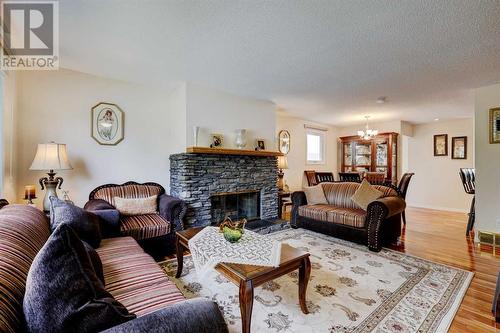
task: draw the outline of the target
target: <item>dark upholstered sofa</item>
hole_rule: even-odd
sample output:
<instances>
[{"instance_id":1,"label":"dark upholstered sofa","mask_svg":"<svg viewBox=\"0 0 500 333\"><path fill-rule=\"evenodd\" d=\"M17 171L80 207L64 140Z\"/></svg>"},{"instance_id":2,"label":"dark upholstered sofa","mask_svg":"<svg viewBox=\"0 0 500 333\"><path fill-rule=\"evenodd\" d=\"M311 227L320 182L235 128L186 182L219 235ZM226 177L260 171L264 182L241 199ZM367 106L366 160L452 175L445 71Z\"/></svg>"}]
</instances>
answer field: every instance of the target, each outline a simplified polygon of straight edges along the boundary
<instances>
[{"instance_id":1,"label":"dark upholstered sofa","mask_svg":"<svg viewBox=\"0 0 500 333\"><path fill-rule=\"evenodd\" d=\"M151 182L142 184L134 182L128 182L120 185L114 184L103 185L94 189L89 196L89 201L85 204L84 208L89 211L100 211L99 215L104 218L107 222L102 231L104 237L131 236L150 254L158 258L174 252L175 248L175 232L184 229L183 220L186 210L186 203L180 199L176 198L165 193L165 189L159 184ZM122 216L115 208L114 197L129 198L143 198L158 195L158 204L157 213L137 216Z\"/></svg>"},{"instance_id":2,"label":"dark upholstered sofa","mask_svg":"<svg viewBox=\"0 0 500 333\"><path fill-rule=\"evenodd\" d=\"M107 332L167 332L171 333L210 332L227 332L227 327L216 303L206 299L197 299L185 300L182 294L164 273L158 264L130 237L115 237L117 238L104 239L96 250L101 260L105 281L105 289L131 312L137 315L137 318L108 329ZM50 235L49 223L44 213L37 209L26 205L7 205L0 210L0 332L25 332L25 319L23 309L23 301L25 294L28 272L35 257L45 244ZM1 200L0 207L5 203Z\"/></svg>"},{"instance_id":3,"label":"dark upholstered sofa","mask_svg":"<svg viewBox=\"0 0 500 333\"><path fill-rule=\"evenodd\" d=\"M383 245L396 241L401 233L401 213L406 207L405 202L393 188L377 185L373 186L383 193L383 197L371 203L365 212L350 199L361 184L352 182L337 182L335 183L323 183L319 185L323 188L328 204L308 205L305 193L301 191L292 193L292 205L291 226L297 228L304 228L330 235L336 237L367 245L371 251L380 251Z\"/></svg>"}]
</instances>

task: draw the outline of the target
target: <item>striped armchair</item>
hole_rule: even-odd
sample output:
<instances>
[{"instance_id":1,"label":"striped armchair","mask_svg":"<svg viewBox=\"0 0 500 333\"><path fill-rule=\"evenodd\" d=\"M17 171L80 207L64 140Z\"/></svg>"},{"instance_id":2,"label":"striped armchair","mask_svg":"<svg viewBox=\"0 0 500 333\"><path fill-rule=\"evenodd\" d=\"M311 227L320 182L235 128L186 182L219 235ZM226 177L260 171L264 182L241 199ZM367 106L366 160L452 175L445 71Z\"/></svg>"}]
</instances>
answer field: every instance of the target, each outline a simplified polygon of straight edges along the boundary
<instances>
[{"instance_id":1,"label":"striped armchair","mask_svg":"<svg viewBox=\"0 0 500 333\"><path fill-rule=\"evenodd\" d=\"M396 190L386 186L374 185L374 187L383 193L383 197L371 203L366 211L358 206L350 199L361 184L353 182L338 182L336 183L321 183L328 204L308 204L305 193L301 191L292 193L292 208L291 225L296 228L301 227L359 243L368 245L369 249L375 251L380 251L383 245L397 240L401 233L401 213L406 205L404 200L398 194Z\"/></svg>"},{"instance_id":2,"label":"striped armchair","mask_svg":"<svg viewBox=\"0 0 500 333\"><path fill-rule=\"evenodd\" d=\"M159 257L174 251L175 232L184 229L183 222L183 218L186 212L186 205L184 201L166 194L164 188L159 184L150 182L142 184L134 182L128 182L120 185L114 184L103 185L94 189L89 196L89 200L85 205L85 209L98 214L104 222L100 228L104 238L123 236L130 236L137 240L149 254ZM126 216L122 215L115 209L114 197L127 198L146 198L154 195L158 195L158 205L157 212L153 214Z\"/></svg>"}]
</instances>

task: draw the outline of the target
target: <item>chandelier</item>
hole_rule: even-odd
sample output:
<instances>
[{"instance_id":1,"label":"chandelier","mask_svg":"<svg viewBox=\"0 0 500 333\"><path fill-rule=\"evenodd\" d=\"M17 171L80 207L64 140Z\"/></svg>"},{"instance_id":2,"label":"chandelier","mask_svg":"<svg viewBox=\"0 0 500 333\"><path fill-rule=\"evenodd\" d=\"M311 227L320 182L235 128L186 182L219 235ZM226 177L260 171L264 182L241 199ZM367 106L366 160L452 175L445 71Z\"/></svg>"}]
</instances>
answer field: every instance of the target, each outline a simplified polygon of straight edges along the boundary
<instances>
[{"instance_id":1,"label":"chandelier","mask_svg":"<svg viewBox=\"0 0 500 333\"><path fill-rule=\"evenodd\" d=\"M366 123L365 130L362 130L358 131L358 133L359 137L365 140L370 140L374 138L374 137L378 135L378 130L373 130L369 128L369 120L370 116L365 116L366 120Z\"/></svg>"}]
</instances>

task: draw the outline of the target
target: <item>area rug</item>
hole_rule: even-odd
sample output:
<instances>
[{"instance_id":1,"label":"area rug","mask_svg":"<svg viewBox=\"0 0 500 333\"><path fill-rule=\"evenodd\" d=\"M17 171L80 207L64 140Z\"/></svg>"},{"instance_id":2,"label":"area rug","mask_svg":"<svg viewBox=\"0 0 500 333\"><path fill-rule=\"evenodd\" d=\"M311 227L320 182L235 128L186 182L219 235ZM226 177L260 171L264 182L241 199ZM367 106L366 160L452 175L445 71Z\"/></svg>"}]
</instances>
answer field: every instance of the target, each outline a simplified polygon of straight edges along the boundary
<instances>
[{"instance_id":1,"label":"area rug","mask_svg":"<svg viewBox=\"0 0 500 333\"><path fill-rule=\"evenodd\" d=\"M252 332L326 332L332 333L373 332L447 332L472 278L472 273L386 249L378 253L370 252L366 247L302 229L291 229L270 234L266 236L306 251L311 255L312 270L307 292L308 315L302 314L298 302L298 271L294 272L255 288L252 318ZM238 287L219 274L199 281L190 256L185 256L182 276L178 280L174 277L177 266L175 259L159 263L187 298L206 297L218 303L228 324L230 332L241 332Z\"/></svg>"}]
</instances>

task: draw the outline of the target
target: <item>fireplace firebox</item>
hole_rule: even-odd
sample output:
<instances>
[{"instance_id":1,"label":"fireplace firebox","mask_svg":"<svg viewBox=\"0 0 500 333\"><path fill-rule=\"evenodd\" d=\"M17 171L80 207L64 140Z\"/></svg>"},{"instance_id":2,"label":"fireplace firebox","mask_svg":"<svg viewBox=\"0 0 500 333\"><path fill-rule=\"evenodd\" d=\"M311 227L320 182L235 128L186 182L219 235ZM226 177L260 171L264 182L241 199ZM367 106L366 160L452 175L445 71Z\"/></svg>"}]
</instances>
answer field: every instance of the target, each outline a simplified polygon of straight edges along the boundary
<instances>
[{"instance_id":1,"label":"fireplace firebox","mask_svg":"<svg viewBox=\"0 0 500 333\"><path fill-rule=\"evenodd\" d=\"M231 218L233 220L239 220L243 218L247 219L249 221L260 219L260 190L254 190L248 191L226 193L219 193L211 196L211 225L217 225L227 217Z\"/></svg>"}]
</instances>

